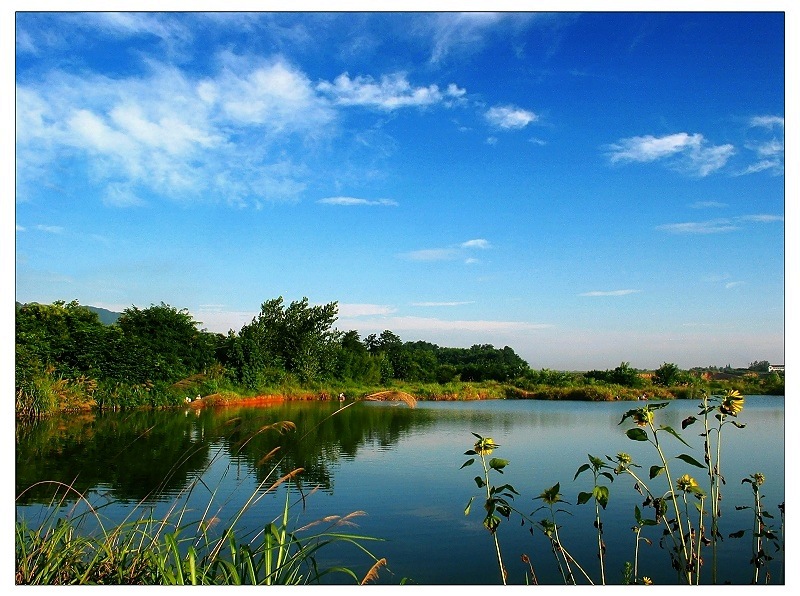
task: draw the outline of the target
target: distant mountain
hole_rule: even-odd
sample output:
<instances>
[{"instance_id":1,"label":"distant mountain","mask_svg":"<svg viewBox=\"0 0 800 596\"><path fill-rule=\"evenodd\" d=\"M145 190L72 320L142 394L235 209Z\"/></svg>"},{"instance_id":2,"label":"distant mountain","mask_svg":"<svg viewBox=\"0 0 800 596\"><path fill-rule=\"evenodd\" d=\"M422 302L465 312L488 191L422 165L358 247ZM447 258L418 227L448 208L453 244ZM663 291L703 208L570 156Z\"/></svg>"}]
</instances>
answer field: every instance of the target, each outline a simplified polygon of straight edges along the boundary
<instances>
[{"instance_id":1,"label":"distant mountain","mask_svg":"<svg viewBox=\"0 0 800 596\"><path fill-rule=\"evenodd\" d=\"M103 308L84 305L80 305L84 308L97 314L101 323L108 325L114 324L118 320L122 313L114 312ZM16 302L16 308L20 308L23 304L17 301Z\"/></svg>"},{"instance_id":2,"label":"distant mountain","mask_svg":"<svg viewBox=\"0 0 800 596\"><path fill-rule=\"evenodd\" d=\"M121 313L111 311L103 308L91 306L85 306L85 308L89 310L98 314L100 321L104 324L109 325L114 324L118 320L121 315Z\"/></svg>"}]
</instances>

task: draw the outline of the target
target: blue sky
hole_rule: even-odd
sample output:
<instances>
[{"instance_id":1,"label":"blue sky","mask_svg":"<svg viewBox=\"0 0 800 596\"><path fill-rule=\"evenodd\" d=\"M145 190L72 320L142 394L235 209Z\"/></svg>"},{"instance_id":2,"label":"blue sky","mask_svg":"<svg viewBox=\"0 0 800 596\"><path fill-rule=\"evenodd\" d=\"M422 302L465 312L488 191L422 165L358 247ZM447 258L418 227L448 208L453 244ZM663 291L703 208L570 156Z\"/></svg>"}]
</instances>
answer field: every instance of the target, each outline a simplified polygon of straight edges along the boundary
<instances>
[{"instance_id":1,"label":"blue sky","mask_svg":"<svg viewBox=\"0 0 800 596\"><path fill-rule=\"evenodd\" d=\"M338 328L368 334L390 329L407 341L422 339L446 346L510 345L535 368L578 370L612 368L624 360L641 369L672 361L682 367L784 361L785 229L784 117L787 92L784 34L794 13L603 12L513 13L43 13L12 14L15 37L15 233L15 299L22 302L68 300L117 310L163 302L189 311L211 331L240 330L269 298L339 304Z\"/></svg>"}]
</instances>

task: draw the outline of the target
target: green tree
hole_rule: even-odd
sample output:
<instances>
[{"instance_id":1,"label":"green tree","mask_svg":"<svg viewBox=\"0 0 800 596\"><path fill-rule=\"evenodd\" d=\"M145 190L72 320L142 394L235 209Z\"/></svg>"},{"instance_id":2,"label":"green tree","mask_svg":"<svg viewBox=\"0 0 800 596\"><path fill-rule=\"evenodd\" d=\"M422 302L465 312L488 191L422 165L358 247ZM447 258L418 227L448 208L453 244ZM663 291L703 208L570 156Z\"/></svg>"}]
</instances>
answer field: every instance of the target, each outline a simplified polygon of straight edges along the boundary
<instances>
[{"instance_id":1,"label":"green tree","mask_svg":"<svg viewBox=\"0 0 800 596\"><path fill-rule=\"evenodd\" d=\"M668 363L664 362L655 372L653 378L653 383L661 386L668 387L677 385L681 380L681 372L677 365L673 363Z\"/></svg>"},{"instance_id":2,"label":"green tree","mask_svg":"<svg viewBox=\"0 0 800 596\"><path fill-rule=\"evenodd\" d=\"M642 378L637 370L631 367L628 362L623 362L613 370L610 377L612 382L623 386L632 387L642 387L644 383Z\"/></svg>"},{"instance_id":3,"label":"green tree","mask_svg":"<svg viewBox=\"0 0 800 596\"><path fill-rule=\"evenodd\" d=\"M252 388L257 388L273 374L278 371L294 374L301 382L306 383L333 376L337 367L337 351L340 333L331 327L337 318L338 307L336 302L310 307L307 298L292 302L288 307L284 306L282 296L263 303L260 311L250 324L243 326L239 334L230 334L225 342L225 364L232 369L233 376Z\"/></svg>"},{"instance_id":4,"label":"green tree","mask_svg":"<svg viewBox=\"0 0 800 596\"><path fill-rule=\"evenodd\" d=\"M104 368L107 362L106 339L108 328L100 322L97 314L80 305L77 300L71 302L57 301L50 305L34 303L17 306L15 315L15 338L16 350L23 371L28 370L51 368L55 373L67 377L73 377L83 374L99 374Z\"/></svg>"},{"instance_id":5,"label":"green tree","mask_svg":"<svg viewBox=\"0 0 800 596\"><path fill-rule=\"evenodd\" d=\"M141 383L147 381L158 381L173 382L202 371L215 361L216 336L200 330L187 309L179 309L163 303L143 309L133 306L124 310L115 326L120 331L120 335L112 337L112 344L117 349L114 369L126 382Z\"/></svg>"},{"instance_id":6,"label":"green tree","mask_svg":"<svg viewBox=\"0 0 800 596\"><path fill-rule=\"evenodd\" d=\"M765 360L761 361L755 361L749 364L748 370L759 372L769 372L770 362Z\"/></svg>"}]
</instances>

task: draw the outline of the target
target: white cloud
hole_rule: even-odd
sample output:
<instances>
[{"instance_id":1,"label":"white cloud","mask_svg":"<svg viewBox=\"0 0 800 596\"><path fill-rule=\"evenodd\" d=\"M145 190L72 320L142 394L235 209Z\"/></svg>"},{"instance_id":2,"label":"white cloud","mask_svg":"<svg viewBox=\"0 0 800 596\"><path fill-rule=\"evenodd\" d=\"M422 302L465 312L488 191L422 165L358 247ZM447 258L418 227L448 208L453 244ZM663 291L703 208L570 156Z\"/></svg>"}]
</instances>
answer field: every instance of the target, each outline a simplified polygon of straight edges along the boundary
<instances>
[{"instance_id":1,"label":"white cloud","mask_svg":"<svg viewBox=\"0 0 800 596\"><path fill-rule=\"evenodd\" d=\"M763 223L771 223L775 222L784 221L784 217L779 215L767 214L756 214L754 215L747 215L738 217L737 220L742 221L748 222Z\"/></svg>"},{"instance_id":2,"label":"white cloud","mask_svg":"<svg viewBox=\"0 0 800 596\"><path fill-rule=\"evenodd\" d=\"M785 141L785 126L783 117L768 115L766 116L757 116L750 119L749 125L755 135L759 136L763 133L771 135L777 132L778 136L763 136L759 138L750 140L744 147L756 153L757 161L744 168L739 174L745 175L763 172L770 172L774 175L782 175L784 171Z\"/></svg>"},{"instance_id":3,"label":"white cloud","mask_svg":"<svg viewBox=\"0 0 800 596\"><path fill-rule=\"evenodd\" d=\"M661 225L656 227L656 229L675 234L709 234L729 232L741 229L730 221L732 220L722 219L716 219L702 222L687 222Z\"/></svg>"},{"instance_id":4,"label":"white cloud","mask_svg":"<svg viewBox=\"0 0 800 596\"><path fill-rule=\"evenodd\" d=\"M734 145L710 145L700 133L690 134L682 132L660 137L649 135L624 138L606 147L609 152L609 158L612 163L623 162L633 162L646 163L673 157L677 158L669 163L676 169L691 174L703 177L722 168L735 153Z\"/></svg>"},{"instance_id":5,"label":"white cloud","mask_svg":"<svg viewBox=\"0 0 800 596\"><path fill-rule=\"evenodd\" d=\"M259 205L263 201L295 200L305 187L306 167L272 155L272 145L297 139L307 142L324 135L337 116L327 100L318 96L306 76L279 57L269 60L250 58L224 53L217 58L220 64L217 74L196 79L177 69L152 62L148 74L117 79L52 71L40 80L19 82L16 92L18 192L22 201L46 180L47 166L66 156L84 160L92 183L101 188L107 205L129 206L146 192L180 200L217 200L240 206ZM127 197L119 192L126 187Z\"/></svg>"},{"instance_id":6,"label":"white cloud","mask_svg":"<svg viewBox=\"0 0 800 596\"><path fill-rule=\"evenodd\" d=\"M709 234L730 232L742 229L740 224L753 223L771 223L784 221L784 217L780 215L768 214L754 214L752 215L745 215L732 218L723 218L697 222L688 222L660 225L655 228L657 229L675 234Z\"/></svg>"},{"instance_id":7,"label":"white cloud","mask_svg":"<svg viewBox=\"0 0 800 596\"><path fill-rule=\"evenodd\" d=\"M490 245L488 241L484 239L474 239L461 243L460 247L465 248L471 248L486 249L490 247Z\"/></svg>"},{"instance_id":8,"label":"white cloud","mask_svg":"<svg viewBox=\"0 0 800 596\"><path fill-rule=\"evenodd\" d=\"M622 139L615 144L609 145L611 162L616 162L620 161L649 162L679 153L689 147L699 146L703 139L699 134L690 135L686 133L679 133L660 137L655 137L651 135L631 137Z\"/></svg>"},{"instance_id":9,"label":"white cloud","mask_svg":"<svg viewBox=\"0 0 800 596\"><path fill-rule=\"evenodd\" d=\"M26 231L26 228L18 224L15 224L15 231L18 232L22 232Z\"/></svg>"},{"instance_id":10,"label":"white cloud","mask_svg":"<svg viewBox=\"0 0 800 596\"><path fill-rule=\"evenodd\" d=\"M178 38L188 40L191 36L188 29L184 27L179 19L165 18L160 13L138 12L100 12L96 13L83 13L81 20L85 25L89 20L98 29L117 36L125 36L153 35L165 40L169 40Z\"/></svg>"},{"instance_id":11,"label":"white cloud","mask_svg":"<svg viewBox=\"0 0 800 596\"><path fill-rule=\"evenodd\" d=\"M438 12L424 15L415 28L430 37L431 47L430 63L437 64L444 62L451 57L461 59L482 49L487 38L495 34L507 37L523 31L538 20L552 18L541 13L509 12ZM497 27L502 23L504 27Z\"/></svg>"},{"instance_id":12,"label":"white cloud","mask_svg":"<svg viewBox=\"0 0 800 596\"><path fill-rule=\"evenodd\" d=\"M140 198L126 185L115 183L107 185L103 198L103 203L108 206L117 207L136 207L144 205L145 201Z\"/></svg>"},{"instance_id":13,"label":"white cloud","mask_svg":"<svg viewBox=\"0 0 800 596\"><path fill-rule=\"evenodd\" d=\"M766 171L772 171L778 173L782 173L784 168L784 163L780 160L762 160L750 165L740 172L739 175L746 175Z\"/></svg>"},{"instance_id":14,"label":"white cloud","mask_svg":"<svg viewBox=\"0 0 800 596\"><path fill-rule=\"evenodd\" d=\"M320 204L344 206L399 206L396 201L389 199L382 199L372 200L350 197L338 196L340 197L331 197L320 199L316 202Z\"/></svg>"},{"instance_id":15,"label":"white cloud","mask_svg":"<svg viewBox=\"0 0 800 596\"><path fill-rule=\"evenodd\" d=\"M348 73L343 73L334 79L333 83L324 80L316 85L316 89L330 98L339 105L372 107L388 111L406 107L425 107L441 102L447 97L460 98L466 91L451 83L443 93L436 84L415 87L410 84L405 73L396 73L382 76L378 82L370 76L358 76L351 79Z\"/></svg>"},{"instance_id":16,"label":"white cloud","mask_svg":"<svg viewBox=\"0 0 800 596\"><path fill-rule=\"evenodd\" d=\"M411 305L415 307L455 307L475 303L471 301L452 301L450 302L422 302L412 303Z\"/></svg>"},{"instance_id":17,"label":"white cloud","mask_svg":"<svg viewBox=\"0 0 800 596\"><path fill-rule=\"evenodd\" d=\"M360 328L374 330L390 329L396 333L409 332L427 332L438 331L484 333L513 333L523 331L532 331L551 328L552 324L547 324L515 321L467 320L445 320L437 318L404 316L400 317L390 317L373 320L354 321Z\"/></svg>"},{"instance_id":18,"label":"white cloud","mask_svg":"<svg viewBox=\"0 0 800 596\"><path fill-rule=\"evenodd\" d=\"M698 201L689 206L694 209L719 208L724 208L728 206L727 204L715 201Z\"/></svg>"},{"instance_id":19,"label":"white cloud","mask_svg":"<svg viewBox=\"0 0 800 596\"><path fill-rule=\"evenodd\" d=\"M48 233L57 234L61 234L64 230L64 228L60 226L44 225L36 225L34 229Z\"/></svg>"},{"instance_id":20,"label":"white cloud","mask_svg":"<svg viewBox=\"0 0 800 596\"><path fill-rule=\"evenodd\" d=\"M731 289L745 284L745 282L743 281L735 281L733 282L729 282L725 284L725 289Z\"/></svg>"},{"instance_id":21,"label":"white cloud","mask_svg":"<svg viewBox=\"0 0 800 596\"><path fill-rule=\"evenodd\" d=\"M401 256L412 260L423 261L433 261L454 260L462 257L470 251L474 249L483 250L490 248L491 244L487 240L478 238L466 241L454 246L441 248L425 249L405 253ZM473 263L478 261L472 258L466 258L466 263Z\"/></svg>"},{"instance_id":22,"label":"white cloud","mask_svg":"<svg viewBox=\"0 0 800 596\"><path fill-rule=\"evenodd\" d=\"M524 128L529 124L538 120L539 117L534 113L512 105L506 106L496 106L489 109L484 115L487 120L494 126L504 129L520 129Z\"/></svg>"},{"instance_id":23,"label":"white cloud","mask_svg":"<svg viewBox=\"0 0 800 596\"><path fill-rule=\"evenodd\" d=\"M766 116L756 116L751 118L750 122L750 126L755 127L762 127L771 129L776 127L785 128L784 118L779 116L770 115Z\"/></svg>"},{"instance_id":24,"label":"white cloud","mask_svg":"<svg viewBox=\"0 0 800 596\"><path fill-rule=\"evenodd\" d=\"M579 296L592 297L619 296L623 296L641 292L641 290L631 289L621 289L623 290L599 291L591 291L579 294Z\"/></svg>"},{"instance_id":25,"label":"white cloud","mask_svg":"<svg viewBox=\"0 0 800 596\"><path fill-rule=\"evenodd\" d=\"M466 50L481 45L483 38L489 30L502 20L503 13L472 12L452 13L446 12L433 15L428 23L433 37L433 44L430 61L434 63L440 62L454 50Z\"/></svg>"},{"instance_id":26,"label":"white cloud","mask_svg":"<svg viewBox=\"0 0 800 596\"><path fill-rule=\"evenodd\" d=\"M684 169L691 173L704 177L713 172L721 169L736 152L734 146L730 144L715 146L704 146L691 148L687 155L688 163Z\"/></svg>"}]
</instances>

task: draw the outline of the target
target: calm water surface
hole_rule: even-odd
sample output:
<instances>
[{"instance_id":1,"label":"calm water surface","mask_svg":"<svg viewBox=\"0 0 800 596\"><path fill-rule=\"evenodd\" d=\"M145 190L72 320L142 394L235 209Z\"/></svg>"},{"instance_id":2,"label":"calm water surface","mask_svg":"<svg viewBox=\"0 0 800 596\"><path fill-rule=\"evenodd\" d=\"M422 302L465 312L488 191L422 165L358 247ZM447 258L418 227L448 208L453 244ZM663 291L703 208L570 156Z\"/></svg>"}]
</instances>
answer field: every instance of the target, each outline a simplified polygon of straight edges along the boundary
<instances>
[{"instance_id":1,"label":"calm water surface","mask_svg":"<svg viewBox=\"0 0 800 596\"><path fill-rule=\"evenodd\" d=\"M53 418L34 425L16 425L16 515L36 525L52 495L52 484L31 486L43 480L71 483L111 521L120 521L141 506L156 516L166 515L176 501L185 502L198 521L207 508L225 525L254 492L263 494L238 523L238 536L257 532L280 513L287 489L264 493L276 460L261 461L277 445L284 457L274 475L303 467L302 486L291 488L295 528L326 516L364 511L346 531L384 539L368 546L375 554L389 561L379 583L396 584L403 578L418 584L499 584L492 539L482 525L481 495L476 485L477 465L460 468L475 440L471 432L491 437L502 446L492 455L511 461L503 475L493 477L494 484L511 483L520 494L513 504L527 514L542 504L534 498L559 481L567 513L560 514L562 542L595 580L599 581L592 503L576 506L577 494L594 486L589 472L572 479L589 454L602 457L628 451L645 472L658 461L651 445L629 440L624 433L632 424L618 424L624 412L638 405L634 402L591 403L499 400L475 402L420 402L414 410L400 403L358 403L338 411L339 403L289 403L271 407L120 413ZM720 553L720 581L749 583L750 539L728 539L729 533L752 527L752 511L734 508L752 504L752 490L740 481L757 471L766 475L764 507L775 516L775 529L781 527L778 505L784 501L784 397L748 396L739 429L727 424L723 431L723 543ZM633 509L643 501L626 475L610 483L609 507L602 513L607 547L607 582L619 584L624 563L634 556ZM514 517L501 523L498 533L511 583L524 584L527 566L519 558L524 553L532 559L540 583L562 584L547 542ZM701 426L697 423L681 432L681 421L699 411L697 401L676 401L656 413L658 423L676 428L691 447L669 436L662 440L671 457L686 453L702 462ZM654 544L640 546L640 572L663 584L676 582L665 550L659 548L660 527L643 532ZM371 564L355 550L330 551L322 564L344 563L363 575ZM674 474L691 473L704 487L708 481L703 471L673 458ZM289 419L298 427L292 432L260 431L267 423ZM782 583L780 552L773 563L773 583ZM471 496L477 497L469 517L463 512ZM661 476L651 483L661 493Z\"/></svg>"}]
</instances>

